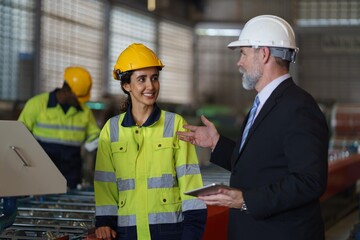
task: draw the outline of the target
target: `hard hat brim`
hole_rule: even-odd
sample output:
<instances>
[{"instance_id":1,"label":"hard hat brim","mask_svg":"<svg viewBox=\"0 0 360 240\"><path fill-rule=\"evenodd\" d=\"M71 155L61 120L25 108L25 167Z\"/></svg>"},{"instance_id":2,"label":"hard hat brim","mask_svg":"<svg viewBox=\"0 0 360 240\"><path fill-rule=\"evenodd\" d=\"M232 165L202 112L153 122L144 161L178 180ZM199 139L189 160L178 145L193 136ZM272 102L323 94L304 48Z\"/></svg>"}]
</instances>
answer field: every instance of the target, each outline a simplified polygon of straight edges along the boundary
<instances>
[{"instance_id":1,"label":"hard hat brim","mask_svg":"<svg viewBox=\"0 0 360 240\"><path fill-rule=\"evenodd\" d=\"M238 41L234 41L228 44L227 47L230 49L234 49L239 47L246 46L242 43L243 41L236 40ZM250 46L249 44L248 46Z\"/></svg>"},{"instance_id":2,"label":"hard hat brim","mask_svg":"<svg viewBox=\"0 0 360 240\"><path fill-rule=\"evenodd\" d=\"M77 100L81 103L85 103L89 101L90 97L90 94L89 94L85 96L76 96Z\"/></svg>"},{"instance_id":3,"label":"hard hat brim","mask_svg":"<svg viewBox=\"0 0 360 240\"><path fill-rule=\"evenodd\" d=\"M299 52L299 48L298 47L294 47L288 46L287 47L280 45L269 45L263 44L265 45L260 45L250 44L249 41L246 45L243 40L236 40L238 41L234 41L228 44L227 47L230 49L235 49L241 47L248 47L255 46L260 47L262 46L271 48L272 47L284 48L288 49L292 49L297 52Z\"/></svg>"}]
</instances>

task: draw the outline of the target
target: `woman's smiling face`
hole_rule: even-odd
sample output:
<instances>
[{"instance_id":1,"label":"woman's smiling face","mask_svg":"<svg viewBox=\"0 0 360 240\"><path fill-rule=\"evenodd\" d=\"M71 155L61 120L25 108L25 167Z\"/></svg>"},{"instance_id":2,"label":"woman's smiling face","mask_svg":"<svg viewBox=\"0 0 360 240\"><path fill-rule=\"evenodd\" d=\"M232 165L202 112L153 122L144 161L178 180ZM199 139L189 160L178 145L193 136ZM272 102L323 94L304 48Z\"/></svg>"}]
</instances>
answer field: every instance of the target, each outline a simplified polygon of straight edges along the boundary
<instances>
[{"instance_id":1,"label":"woman's smiling face","mask_svg":"<svg viewBox=\"0 0 360 240\"><path fill-rule=\"evenodd\" d=\"M152 105L156 102L159 92L160 87L159 78L159 71L157 67L151 67L135 70L132 74L130 83L125 83L123 87L129 93L131 97L131 101L133 105L143 105L148 106Z\"/></svg>"}]
</instances>

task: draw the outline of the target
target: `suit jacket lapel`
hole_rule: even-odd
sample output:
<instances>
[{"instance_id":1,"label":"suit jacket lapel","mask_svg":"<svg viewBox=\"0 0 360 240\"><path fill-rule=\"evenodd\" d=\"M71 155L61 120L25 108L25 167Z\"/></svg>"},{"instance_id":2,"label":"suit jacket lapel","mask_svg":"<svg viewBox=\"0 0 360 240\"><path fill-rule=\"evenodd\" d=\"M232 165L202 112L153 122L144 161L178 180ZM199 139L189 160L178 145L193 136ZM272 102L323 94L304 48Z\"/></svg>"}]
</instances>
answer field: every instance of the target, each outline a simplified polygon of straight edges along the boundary
<instances>
[{"instance_id":1,"label":"suit jacket lapel","mask_svg":"<svg viewBox=\"0 0 360 240\"><path fill-rule=\"evenodd\" d=\"M276 88L274 90L267 100L263 106L255 119L253 124L249 130L247 138L241 151L239 153L239 149L242 137L242 133L244 129L247 120L249 116L249 112L241 127L242 128L241 135L238 140L236 145L236 149L235 152L237 152L237 156L235 158L233 162L233 166L235 165L242 153L246 147L248 141L252 136L254 132L260 124L266 117L276 105L279 99L284 92L286 88L287 88L292 85L294 85L292 78L289 78L284 81Z\"/></svg>"}]
</instances>

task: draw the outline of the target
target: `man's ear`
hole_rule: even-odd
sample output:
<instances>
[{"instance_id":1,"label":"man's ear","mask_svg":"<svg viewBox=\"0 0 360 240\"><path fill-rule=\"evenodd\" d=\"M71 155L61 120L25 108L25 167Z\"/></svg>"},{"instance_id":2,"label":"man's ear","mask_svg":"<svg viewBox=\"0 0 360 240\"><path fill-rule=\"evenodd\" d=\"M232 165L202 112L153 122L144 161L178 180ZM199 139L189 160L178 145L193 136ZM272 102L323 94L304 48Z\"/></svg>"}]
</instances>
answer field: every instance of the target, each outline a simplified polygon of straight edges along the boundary
<instances>
[{"instance_id":1,"label":"man's ear","mask_svg":"<svg viewBox=\"0 0 360 240\"><path fill-rule=\"evenodd\" d=\"M261 49L262 59L264 63L267 63L269 61L271 54L270 49L268 47L264 47L262 48Z\"/></svg>"}]
</instances>

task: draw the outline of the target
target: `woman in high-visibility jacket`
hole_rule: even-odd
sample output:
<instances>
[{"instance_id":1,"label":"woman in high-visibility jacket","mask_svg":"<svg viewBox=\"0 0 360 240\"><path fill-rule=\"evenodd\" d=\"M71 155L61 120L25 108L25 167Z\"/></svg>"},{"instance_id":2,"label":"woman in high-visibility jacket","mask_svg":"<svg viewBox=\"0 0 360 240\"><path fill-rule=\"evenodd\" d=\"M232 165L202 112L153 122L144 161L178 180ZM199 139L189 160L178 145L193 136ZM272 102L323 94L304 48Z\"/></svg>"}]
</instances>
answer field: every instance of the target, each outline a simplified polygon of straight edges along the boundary
<instances>
[{"instance_id":1,"label":"woman in high-visibility jacket","mask_svg":"<svg viewBox=\"0 0 360 240\"><path fill-rule=\"evenodd\" d=\"M124 107L125 112L108 120L100 134L95 170L94 183L96 207L96 238L104 239L175 240L184 240L201 239L205 228L207 213L206 205L196 198L184 194L184 192L203 186L202 179L195 149L193 145L178 140L176 132L184 130L185 121L180 115L162 110L156 104L160 86L159 79L159 72L164 66L152 50L141 44L131 44L120 55L114 68L114 78L120 81L122 90L129 96Z\"/></svg>"}]
</instances>

